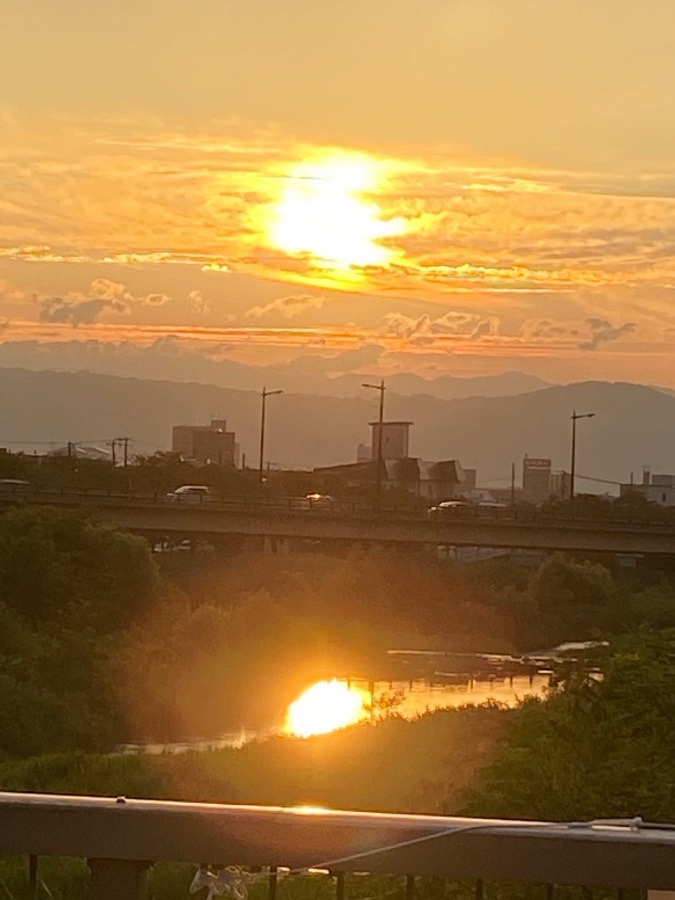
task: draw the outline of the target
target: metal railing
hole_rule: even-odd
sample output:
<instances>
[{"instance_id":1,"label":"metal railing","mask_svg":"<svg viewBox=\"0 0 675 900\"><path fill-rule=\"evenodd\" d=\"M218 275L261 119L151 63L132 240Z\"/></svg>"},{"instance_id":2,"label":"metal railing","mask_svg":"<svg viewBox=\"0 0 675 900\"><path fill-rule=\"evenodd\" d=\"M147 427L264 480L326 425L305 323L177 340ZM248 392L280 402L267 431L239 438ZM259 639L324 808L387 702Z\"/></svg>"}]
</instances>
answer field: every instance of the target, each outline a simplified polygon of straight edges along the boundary
<instances>
[{"instance_id":1,"label":"metal railing","mask_svg":"<svg viewBox=\"0 0 675 900\"><path fill-rule=\"evenodd\" d=\"M487 881L512 881L542 885L546 898L553 896L553 885L613 886L621 893L626 889L675 890L675 826L642 823L640 819L568 823L535 822L347 812L310 808L282 808L32 794L0 793L0 854L27 854L31 879L36 885L39 856L86 857L91 873L90 900L141 900L147 868L155 862L227 862L246 867L269 867L269 898L274 900L279 867L297 873L316 868L336 876L338 900L344 900L344 873L353 872L406 876L408 900L414 895L414 876L434 875L449 879L470 879L475 885L475 897L481 898Z\"/></svg>"}]
</instances>

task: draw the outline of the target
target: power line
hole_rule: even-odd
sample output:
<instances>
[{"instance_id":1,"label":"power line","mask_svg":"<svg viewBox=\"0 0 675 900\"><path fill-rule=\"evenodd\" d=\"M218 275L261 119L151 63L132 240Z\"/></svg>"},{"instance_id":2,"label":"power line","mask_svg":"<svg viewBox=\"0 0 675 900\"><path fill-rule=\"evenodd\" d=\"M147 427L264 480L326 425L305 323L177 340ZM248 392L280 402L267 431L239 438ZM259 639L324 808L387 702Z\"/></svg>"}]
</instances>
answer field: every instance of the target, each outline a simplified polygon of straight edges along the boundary
<instances>
[{"instance_id":1,"label":"power line","mask_svg":"<svg viewBox=\"0 0 675 900\"><path fill-rule=\"evenodd\" d=\"M585 480L593 482L608 484L617 486L623 484L623 482L594 477L577 474L576 477Z\"/></svg>"},{"instance_id":2,"label":"power line","mask_svg":"<svg viewBox=\"0 0 675 900\"><path fill-rule=\"evenodd\" d=\"M21 441L13 440L4 440L0 439L0 444L6 445L27 446L52 446L67 443L66 439L42 440L25 440ZM70 441L71 444L94 444L98 443L105 444L110 444L114 441L121 442L125 440L134 443L134 439L130 437L124 438L117 438L105 437L94 439L82 439L80 438Z\"/></svg>"}]
</instances>

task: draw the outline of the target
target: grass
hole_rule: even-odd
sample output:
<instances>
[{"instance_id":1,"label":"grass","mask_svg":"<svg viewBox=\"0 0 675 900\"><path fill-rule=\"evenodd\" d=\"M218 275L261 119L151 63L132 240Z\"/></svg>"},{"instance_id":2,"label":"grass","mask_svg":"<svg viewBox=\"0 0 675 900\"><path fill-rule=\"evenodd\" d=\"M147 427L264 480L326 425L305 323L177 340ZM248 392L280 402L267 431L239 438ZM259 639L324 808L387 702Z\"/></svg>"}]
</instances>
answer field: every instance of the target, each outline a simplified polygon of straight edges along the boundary
<instances>
[{"instance_id":1,"label":"grass","mask_svg":"<svg viewBox=\"0 0 675 900\"><path fill-rule=\"evenodd\" d=\"M374 726L367 723L307 739L277 737L247 744L243 748L151 756L143 755L57 754L0 763L0 789L98 795L289 806L303 804L373 811L433 813L455 812L476 771L490 758L509 712L494 705L431 712L411 721L393 715Z\"/></svg>"}]
</instances>

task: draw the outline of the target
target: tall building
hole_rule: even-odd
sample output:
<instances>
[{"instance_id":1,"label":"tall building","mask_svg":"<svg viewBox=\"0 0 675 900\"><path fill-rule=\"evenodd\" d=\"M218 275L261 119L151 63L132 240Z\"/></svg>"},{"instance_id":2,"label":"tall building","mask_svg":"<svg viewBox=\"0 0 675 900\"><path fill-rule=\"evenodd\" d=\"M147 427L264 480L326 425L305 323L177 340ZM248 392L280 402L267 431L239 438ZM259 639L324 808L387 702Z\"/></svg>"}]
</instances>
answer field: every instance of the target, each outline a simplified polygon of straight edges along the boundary
<instances>
[{"instance_id":1,"label":"tall building","mask_svg":"<svg viewBox=\"0 0 675 900\"><path fill-rule=\"evenodd\" d=\"M409 428L414 423L407 421L391 421L383 423L382 434L382 460L388 461L405 459L409 457ZM379 422L369 422L372 432L371 444L373 461L378 460L379 444L379 433L380 429Z\"/></svg>"},{"instance_id":2,"label":"tall building","mask_svg":"<svg viewBox=\"0 0 675 900\"><path fill-rule=\"evenodd\" d=\"M522 501L536 505L546 502L551 496L551 459L531 458L526 456L523 461Z\"/></svg>"},{"instance_id":3,"label":"tall building","mask_svg":"<svg viewBox=\"0 0 675 900\"><path fill-rule=\"evenodd\" d=\"M185 458L203 464L238 465L238 446L235 440L235 433L227 431L226 420L212 420L210 425L178 425L173 427L172 450Z\"/></svg>"},{"instance_id":4,"label":"tall building","mask_svg":"<svg viewBox=\"0 0 675 900\"><path fill-rule=\"evenodd\" d=\"M571 481L570 473L563 471L558 471L551 474L550 488L551 496L559 500L566 500L569 498Z\"/></svg>"},{"instance_id":5,"label":"tall building","mask_svg":"<svg viewBox=\"0 0 675 900\"><path fill-rule=\"evenodd\" d=\"M675 475L663 474L652 474L648 468L644 470L642 482L637 484L632 483L620 485L620 497L625 498L640 495L659 506L675 506Z\"/></svg>"}]
</instances>

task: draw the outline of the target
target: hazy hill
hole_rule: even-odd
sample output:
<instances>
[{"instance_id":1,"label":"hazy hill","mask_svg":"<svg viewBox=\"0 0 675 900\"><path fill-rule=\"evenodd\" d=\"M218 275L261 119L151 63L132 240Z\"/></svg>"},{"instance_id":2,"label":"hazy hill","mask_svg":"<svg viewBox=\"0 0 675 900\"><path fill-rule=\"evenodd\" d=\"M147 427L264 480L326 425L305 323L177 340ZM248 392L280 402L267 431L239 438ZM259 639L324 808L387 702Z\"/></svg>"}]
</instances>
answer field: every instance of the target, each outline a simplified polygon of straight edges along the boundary
<instances>
[{"instance_id":1,"label":"hazy hill","mask_svg":"<svg viewBox=\"0 0 675 900\"><path fill-rule=\"evenodd\" d=\"M478 467L480 480L508 479L512 460L519 464L524 454L551 457L556 468L568 468L571 409L596 412L597 418L579 423L578 471L583 474L619 480L628 479L631 468L638 474L645 463L662 472L675 470L675 398L650 387L619 383L587 382L507 397L443 400L426 395L404 396L387 393L386 417L412 419L411 454L427 459L459 458L465 465ZM207 385L138 380L86 373L33 372L17 369L0 369L0 446L29 449L41 442L98 441L124 435L134 437L136 453L169 448L172 424L206 422L212 415L227 418L251 464L256 465L260 402L256 392L225 389ZM287 393L268 402L268 460L285 465L308 466L354 461L357 443L368 439L367 422L375 417L377 397L341 398Z\"/></svg>"},{"instance_id":2,"label":"hazy hill","mask_svg":"<svg viewBox=\"0 0 675 900\"><path fill-rule=\"evenodd\" d=\"M387 378L388 389L392 392L407 396L424 394L441 399L462 399L472 397L488 397L507 396L539 390L549 386L547 382L535 376L516 371L511 371L490 376L459 377L446 375L429 380L412 373L400 373ZM352 395L358 393L364 380L371 380L377 376L362 376L346 374L332 380L334 387L343 391L348 388Z\"/></svg>"},{"instance_id":3,"label":"hazy hill","mask_svg":"<svg viewBox=\"0 0 675 900\"><path fill-rule=\"evenodd\" d=\"M377 366L383 348L370 345L330 355L306 354L292 360L263 366L249 364L226 358L215 359L204 353L182 348L173 339L159 339L149 347L136 347L128 344L112 345L98 340L45 342L27 341L0 341L0 368L19 367L30 371L91 372L116 376L187 383L195 382L229 388L235 384L239 390L258 390L265 384L291 392L304 393L310 383L314 393L324 396L352 397L364 394L361 383L378 377L367 373ZM392 392L407 395L423 393L445 399L479 396L505 396L548 387L546 382L534 376L515 371L490 376L456 377L443 375L429 380L414 374L399 373L387 379Z\"/></svg>"}]
</instances>

